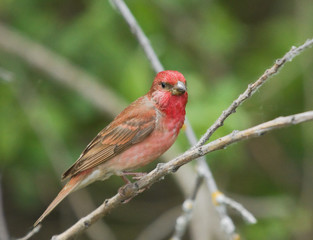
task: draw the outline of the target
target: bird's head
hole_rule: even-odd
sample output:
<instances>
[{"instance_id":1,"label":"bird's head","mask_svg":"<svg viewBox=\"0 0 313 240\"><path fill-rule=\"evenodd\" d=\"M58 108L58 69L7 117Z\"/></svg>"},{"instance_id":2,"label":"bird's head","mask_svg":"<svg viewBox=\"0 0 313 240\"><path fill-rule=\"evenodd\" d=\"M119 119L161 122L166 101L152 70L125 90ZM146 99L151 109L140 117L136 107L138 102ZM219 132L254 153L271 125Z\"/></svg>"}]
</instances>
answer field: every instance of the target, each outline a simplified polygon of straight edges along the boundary
<instances>
[{"instance_id":1,"label":"bird's head","mask_svg":"<svg viewBox=\"0 0 313 240\"><path fill-rule=\"evenodd\" d=\"M187 92L186 81L184 77L180 72L171 70L167 70L165 71L159 72L156 76L151 87L150 92L160 91L161 92L167 92L173 95L177 96L185 94Z\"/></svg>"},{"instance_id":2,"label":"bird's head","mask_svg":"<svg viewBox=\"0 0 313 240\"><path fill-rule=\"evenodd\" d=\"M148 95L150 95L161 108L163 108L167 106L169 102L180 102L185 106L187 102L188 97L187 90L186 81L184 77L180 72L171 70L167 70L158 73L155 78L152 85Z\"/></svg>"}]
</instances>

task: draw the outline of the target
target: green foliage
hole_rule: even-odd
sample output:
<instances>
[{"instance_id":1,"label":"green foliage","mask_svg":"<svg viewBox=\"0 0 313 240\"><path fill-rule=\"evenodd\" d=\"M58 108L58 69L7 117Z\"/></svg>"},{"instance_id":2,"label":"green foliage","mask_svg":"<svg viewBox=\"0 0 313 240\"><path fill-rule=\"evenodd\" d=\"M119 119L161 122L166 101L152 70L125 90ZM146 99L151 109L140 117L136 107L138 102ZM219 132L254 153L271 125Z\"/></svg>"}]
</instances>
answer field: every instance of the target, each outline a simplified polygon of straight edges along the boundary
<instances>
[{"instance_id":1,"label":"green foliage","mask_svg":"<svg viewBox=\"0 0 313 240\"><path fill-rule=\"evenodd\" d=\"M284 224L282 220L280 219L272 219L267 221L263 221L261 220L258 224L258 226L250 226L243 235L251 235L256 240L268 239L272 239L281 240L288 239L288 232L286 232Z\"/></svg>"},{"instance_id":2,"label":"green foliage","mask_svg":"<svg viewBox=\"0 0 313 240\"><path fill-rule=\"evenodd\" d=\"M305 0L297 2L276 0L231 2L227 1L172 1L162 0L158 1L134 0L127 2L155 49L165 68L181 71L188 81L189 102L187 108L187 115L196 133L200 137L217 118L247 86L257 78L292 46L302 43L313 36L311 4ZM37 126L47 130L46 139L58 138L70 155L69 160L62 160L65 170L78 156L89 141L112 120L111 116L105 116L81 95L54 81L48 76L0 48L0 68L13 72L14 80L9 83L0 78L0 172L3 177L5 210L11 213L8 222L9 226L14 226L15 219L22 215L28 221L11 230L12 235L23 235L45 206L42 200L51 196L49 183L56 183L45 144L35 128L30 116L38 122ZM83 1L1 0L0 5L0 20L28 38L41 44L89 73L102 79L101 85L111 87L116 94L130 102L147 92L154 75L153 71L142 50L123 19L112 7L108 1ZM230 146L225 150L208 155L208 159L220 188L226 192L234 192L251 197L260 196L287 196L295 202L302 196L299 206L295 211L281 217L263 217L256 226L241 225L240 230L245 239L291 239L295 235L313 237L311 224L300 225L302 217L308 224L313 222L312 205L304 204L313 191L304 187L313 175L304 169L311 167L313 154L310 142L313 132L312 123L307 124L274 132L253 142L243 142ZM212 140L236 130L241 130L282 115L288 115L312 109L312 49L288 64L250 99L239 108L212 137ZM143 217L137 220L121 235L133 239L153 218ZM181 204L181 199L172 195L176 185L159 187L169 195L169 200L162 200L159 207L163 211L174 205ZM128 222L113 215L109 222L113 228L123 229ZM176 145L183 151L189 147L182 133ZM102 189L94 187L93 195L103 201ZM112 195L121 183L114 178L108 185L112 185ZM279 171L285 171L293 173L289 180L287 175ZM149 199L138 199L148 206ZM289 210L283 202L280 207Z\"/></svg>"}]
</instances>

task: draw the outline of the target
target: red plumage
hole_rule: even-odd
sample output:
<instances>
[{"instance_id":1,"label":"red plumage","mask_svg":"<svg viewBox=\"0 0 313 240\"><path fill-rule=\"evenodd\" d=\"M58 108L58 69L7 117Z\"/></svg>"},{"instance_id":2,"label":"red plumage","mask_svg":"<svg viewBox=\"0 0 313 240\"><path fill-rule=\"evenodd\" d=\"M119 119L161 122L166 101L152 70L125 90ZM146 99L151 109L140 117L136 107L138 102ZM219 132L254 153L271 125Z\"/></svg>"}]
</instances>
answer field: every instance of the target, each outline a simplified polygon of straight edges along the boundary
<instances>
[{"instance_id":1,"label":"red plumage","mask_svg":"<svg viewBox=\"0 0 313 240\"><path fill-rule=\"evenodd\" d=\"M77 161L62 175L62 179L70 179L39 219L35 222L34 226L38 225L67 195L76 190L86 186L97 180L104 180L108 178L113 174L122 176L124 171L128 171L138 168L147 164L154 160L164 153L175 141L180 130L183 125L185 117L185 107L187 102L188 96L186 89L186 81L183 75L176 71L167 70L158 73L154 80L149 92L132 103L126 108L105 128L93 139L82 153Z\"/></svg>"}]
</instances>

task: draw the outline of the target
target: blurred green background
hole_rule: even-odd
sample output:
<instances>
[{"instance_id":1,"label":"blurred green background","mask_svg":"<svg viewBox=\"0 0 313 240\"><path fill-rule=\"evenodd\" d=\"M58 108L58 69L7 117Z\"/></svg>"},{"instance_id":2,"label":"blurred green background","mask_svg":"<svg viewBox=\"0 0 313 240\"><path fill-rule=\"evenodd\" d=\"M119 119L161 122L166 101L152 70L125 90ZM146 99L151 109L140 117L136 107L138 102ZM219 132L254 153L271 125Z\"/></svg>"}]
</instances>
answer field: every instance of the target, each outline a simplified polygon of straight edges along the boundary
<instances>
[{"instance_id":1,"label":"blurred green background","mask_svg":"<svg viewBox=\"0 0 313 240\"><path fill-rule=\"evenodd\" d=\"M278 58L283 56L293 45L297 46L313 36L313 3L308 0L245 0L238 1L161 0L156 1L130 0L127 3L151 42L165 68L181 71L188 81L189 100L186 114L199 137L249 84L254 81ZM0 51L0 164L4 211L11 237L22 237L61 188L60 176L77 158L87 144L114 116L102 111L79 93L66 86L1 46ZM313 151L312 145L313 123L307 123L276 131L259 138L240 143L209 155L208 160L220 189L244 204L259 220L257 225L247 226L238 216L234 215L236 226L243 239L313 239ZM84 71L100 79L98 84L109 87L123 102L119 105L124 106L147 92L154 77L154 73L142 50L122 18L112 7L108 1L56 0L0 0L0 22L20 34L62 56ZM212 139L225 135L236 129L241 130L282 115L289 115L313 109L313 62L311 48L289 63L226 121L225 125L214 134ZM172 177L168 177L129 203L115 210L104 220L117 239L133 239L161 214L181 204L184 198ZM65 200L46 220L42 229L33 239L49 239L52 235L63 231L77 220L69 201ZM112 196L123 183L119 178L113 177L107 181L94 184L87 189L96 207L106 198ZM188 143L182 133L176 145L182 152L188 148ZM93 239L90 235L84 235L78 239ZM146 170L152 169L156 164L151 164ZM12 75L7 78L6 71ZM184 239L190 239L188 233Z\"/></svg>"}]
</instances>

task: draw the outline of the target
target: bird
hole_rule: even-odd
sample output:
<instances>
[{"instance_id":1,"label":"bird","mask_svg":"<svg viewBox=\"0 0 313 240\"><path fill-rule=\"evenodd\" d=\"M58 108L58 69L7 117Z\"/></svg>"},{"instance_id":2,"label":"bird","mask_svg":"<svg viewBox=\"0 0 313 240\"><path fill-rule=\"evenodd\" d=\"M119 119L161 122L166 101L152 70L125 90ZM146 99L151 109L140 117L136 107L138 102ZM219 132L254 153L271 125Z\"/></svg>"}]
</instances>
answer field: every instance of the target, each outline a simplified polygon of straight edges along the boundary
<instances>
[{"instance_id":1,"label":"bird","mask_svg":"<svg viewBox=\"0 0 313 240\"><path fill-rule=\"evenodd\" d=\"M187 86L185 78L182 73L172 70L158 72L148 93L134 101L119 114L113 121L97 134L95 138L91 141L83 151L75 163L66 171L62 174L62 180L69 180L35 223L34 227L41 223L46 216L67 196L71 193L92 183L99 180L106 180L112 175L120 176L124 178L132 171L148 164L156 159L169 149L176 139L184 123L186 113L185 109L188 99Z\"/></svg>"}]
</instances>

